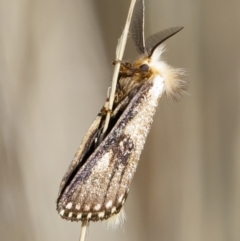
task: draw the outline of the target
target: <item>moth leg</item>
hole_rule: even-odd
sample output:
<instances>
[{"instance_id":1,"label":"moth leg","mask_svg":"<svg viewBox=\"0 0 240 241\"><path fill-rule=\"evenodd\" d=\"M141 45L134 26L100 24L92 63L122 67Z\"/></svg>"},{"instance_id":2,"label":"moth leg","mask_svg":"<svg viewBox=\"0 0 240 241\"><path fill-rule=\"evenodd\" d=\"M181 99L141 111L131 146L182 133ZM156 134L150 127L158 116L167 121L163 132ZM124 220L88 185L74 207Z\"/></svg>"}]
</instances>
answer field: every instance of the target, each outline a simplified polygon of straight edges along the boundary
<instances>
[{"instance_id":1,"label":"moth leg","mask_svg":"<svg viewBox=\"0 0 240 241\"><path fill-rule=\"evenodd\" d=\"M119 77L131 77L133 75L132 68L132 64L127 62L125 62L118 60L116 60L111 63L114 65L118 63L120 63L120 66Z\"/></svg>"},{"instance_id":2,"label":"moth leg","mask_svg":"<svg viewBox=\"0 0 240 241\"><path fill-rule=\"evenodd\" d=\"M130 63L119 60L116 60L112 62L113 65L117 65L115 64L120 63L121 65L121 67L130 68L132 67L132 64Z\"/></svg>"}]
</instances>

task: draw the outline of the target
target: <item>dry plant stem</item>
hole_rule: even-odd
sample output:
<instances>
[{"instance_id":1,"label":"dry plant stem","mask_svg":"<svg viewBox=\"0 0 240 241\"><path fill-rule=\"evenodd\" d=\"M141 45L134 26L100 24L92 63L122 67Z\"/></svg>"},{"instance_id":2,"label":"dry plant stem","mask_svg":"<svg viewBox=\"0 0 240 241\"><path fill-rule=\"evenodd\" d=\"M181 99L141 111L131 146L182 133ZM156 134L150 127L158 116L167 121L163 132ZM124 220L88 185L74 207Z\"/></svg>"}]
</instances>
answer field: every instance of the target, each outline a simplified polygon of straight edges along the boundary
<instances>
[{"instance_id":1,"label":"dry plant stem","mask_svg":"<svg viewBox=\"0 0 240 241\"><path fill-rule=\"evenodd\" d=\"M86 239L86 235L89 224L90 223L86 220L84 221L82 221L82 223L80 237L79 241L85 241Z\"/></svg>"},{"instance_id":2,"label":"dry plant stem","mask_svg":"<svg viewBox=\"0 0 240 241\"><path fill-rule=\"evenodd\" d=\"M119 42L117 46L116 55L116 62L113 75L112 82L111 91L109 101L108 111L107 114L103 131L103 135L105 133L108 127L111 113L115 95L117 81L120 68L121 61L123 56L127 40L129 29L133 12L136 1L137 0L132 0L131 3L128 14L127 20L122 34L119 40Z\"/></svg>"},{"instance_id":3,"label":"dry plant stem","mask_svg":"<svg viewBox=\"0 0 240 241\"><path fill-rule=\"evenodd\" d=\"M132 0L131 3L128 14L127 20L125 26L125 27L118 43L116 51L116 62L113 75L112 82L111 91L110 95L109 102L108 110L104 127L103 131L103 135L105 133L108 127L111 113L115 95L117 81L120 68L121 62L124 52L127 40L129 29L134 8L136 0ZM82 222L80 237L80 241L85 241L86 239L86 235L89 224L90 223L86 220Z\"/></svg>"}]
</instances>

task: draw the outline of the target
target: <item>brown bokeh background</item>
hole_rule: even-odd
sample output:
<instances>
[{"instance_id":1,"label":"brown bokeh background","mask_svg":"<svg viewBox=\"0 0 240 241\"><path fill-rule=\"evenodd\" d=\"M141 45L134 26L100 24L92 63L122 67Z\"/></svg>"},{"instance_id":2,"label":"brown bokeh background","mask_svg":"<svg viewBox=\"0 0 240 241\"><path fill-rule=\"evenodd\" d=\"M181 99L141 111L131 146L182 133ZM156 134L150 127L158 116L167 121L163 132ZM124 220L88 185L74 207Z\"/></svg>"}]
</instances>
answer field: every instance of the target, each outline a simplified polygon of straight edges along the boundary
<instances>
[{"instance_id":1,"label":"brown bokeh background","mask_svg":"<svg viewBox=\"0 0 240 241\"><path fill-rule=\"evenodd\" d=\"M80 224L67 222L61 219L55 210L55 202L60 181L89 126L104 102L112 73L111 63L115 57L115 48L125 22L130 1L102 0L1 0L0 5L0 183L0 240L5 241L17 240L22 241L79 240ZM115 231L105 229L101 223L91 223L88 240L175 241L240 241L240 235L240 94L240 1L208 0L147 0L146 5L146 31L148 35L168 27L184 25L185 29L168 41L165 59L174 66L186 68L188 74L185 79L190 83L188 93L179 104L165 99L160 104L134 179L131 187L131 191L125 206L127 219L123 227ZM137 54L130 39L124 59L133 61Z\"/></svg>"}]
</instances>

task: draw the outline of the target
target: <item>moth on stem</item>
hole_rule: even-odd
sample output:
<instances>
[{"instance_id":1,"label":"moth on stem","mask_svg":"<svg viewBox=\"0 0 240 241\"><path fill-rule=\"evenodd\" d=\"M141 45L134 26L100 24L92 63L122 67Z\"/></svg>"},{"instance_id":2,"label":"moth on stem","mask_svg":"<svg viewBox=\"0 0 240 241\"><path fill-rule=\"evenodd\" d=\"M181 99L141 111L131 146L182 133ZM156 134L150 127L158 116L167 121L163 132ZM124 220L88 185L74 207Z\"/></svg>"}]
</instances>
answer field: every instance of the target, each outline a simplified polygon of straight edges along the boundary
<instances>
[{"instance_id":1,"label":"moth on stem","mask_svg":"<svg viewBox=\"0 0 240 241\"><path fill-rule=\"evenodd\" d=\"M164 30L151 36L145 40L144 33L144 0L137 0L133 15L133 19L131 25L131 34L138 51L142 56L132 64L120 61L123 54L120 43L118 46L119 55L115 64L117 79L116 92L112 89L111 99L113 99L112 105L107 101L90 127L68 169L61 182L57 202L57 210L61 217L67 220L85 222L103 220L110 218L121 211L129 192L129 188L137 166L148 133L150 129L159 99L164 94L178 100L185 91L186 87L186 83L178 77L182 74L182 69L175 69L164 62L161 58L164 49L163 42L181 30L183 27L175 27ZM126 25L130 23L129 16Z\"/></svg>"}]
</instances>

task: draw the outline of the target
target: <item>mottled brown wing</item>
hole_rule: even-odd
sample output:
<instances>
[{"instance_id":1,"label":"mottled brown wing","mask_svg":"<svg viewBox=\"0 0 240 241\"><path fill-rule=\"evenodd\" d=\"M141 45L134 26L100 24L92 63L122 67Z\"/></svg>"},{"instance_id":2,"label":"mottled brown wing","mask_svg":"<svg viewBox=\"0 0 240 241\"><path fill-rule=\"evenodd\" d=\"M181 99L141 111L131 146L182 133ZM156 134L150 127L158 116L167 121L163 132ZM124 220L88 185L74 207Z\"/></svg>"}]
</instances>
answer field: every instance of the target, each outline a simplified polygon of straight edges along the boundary
<instances>
[{"instance_id":1,"label":"mottled brown wing","mask_svg":"<svg viewBox=\"0 0 240 241\"><path fill-rule=\"evenodd\" d=\"M65 180L65 186L60 192L57 202L57 209L62 218L73 221L88 220L94 221L106 219L119 212L127 197L130 184L136 169L140 155L152 122L152 118L156 108L159 95L155 93L154 84L154 80L148 80L139 90L130 102L110 132L97 148L88 158L80 169L74 170L75 175L71 179L67 185ZM78 158L78 152L75 159Z\"/></svg>"},{"instance_id":2,"label":"mottled brown wing","mask_svg":"<svg viewBox=\"0 0 240 241\"><path fill-rule=\"evenodd\" d=\"M99 143L99 136L104 125L105 119L106 116L100 110L100 112L91 125L71 163L70 164L61 182L58 195L58 200L64 190L70 183L73 178L81 167L85 163L88 158L94 151L96 147ZM131 78L120 78L119 83L116 93L120 98L114 105L113 111L111 115L110 125L108 129L112 129L112 127L123 111L141 86L141 84L131 84ZM106 103L102 109L102 110L106 107ZM95 140L98 140L96 144Z\"/></svg>"},{"instance_id":3,"label":"mottled brown wing","mask_svg":"<svg viewBox=\"0 0 240 241\"><path fill-rule=\"evenodd\" d=\"M67 183L71 181L71 177L75 175L76 170L79 165L83 160L84 157L88 151L97 132L101 123L101 119L102 119L101 115L98 115L93 122L83 140L78 150L68 168L61 182L59 190L58 197L59 198L64 188L69 184Z\"/></svg>"}]
</instances>

